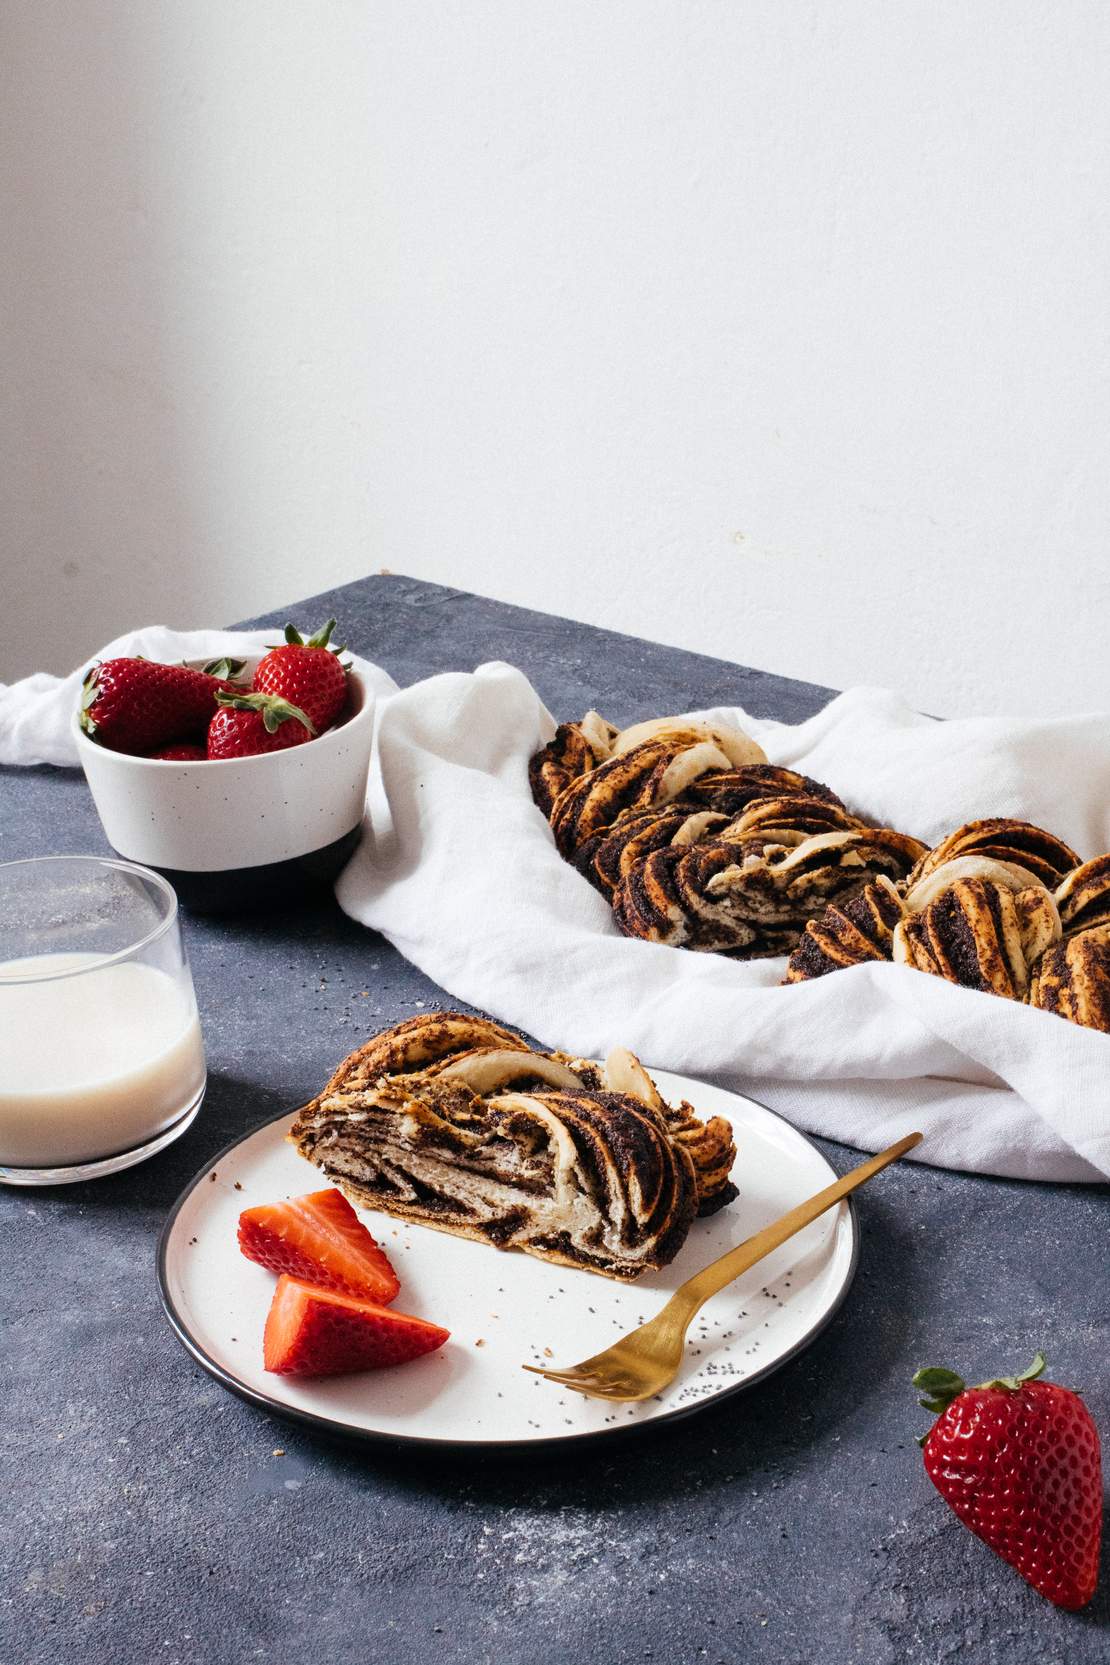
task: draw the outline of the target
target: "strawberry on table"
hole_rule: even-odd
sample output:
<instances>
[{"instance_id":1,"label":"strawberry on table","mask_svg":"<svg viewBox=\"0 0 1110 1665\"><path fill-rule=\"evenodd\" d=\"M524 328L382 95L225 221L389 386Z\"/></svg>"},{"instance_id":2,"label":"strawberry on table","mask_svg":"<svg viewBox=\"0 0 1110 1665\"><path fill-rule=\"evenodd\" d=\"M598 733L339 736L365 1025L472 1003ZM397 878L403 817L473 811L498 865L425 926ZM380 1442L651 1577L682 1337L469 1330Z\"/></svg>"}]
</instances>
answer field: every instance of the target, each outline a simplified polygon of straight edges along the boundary
<instances>
[{"instance_id":1,"label":"strawberry on table","mask_svg":"<svg viewBox=\"0 0 1110 1665\"><path fill-rule=\"evenodd\" d=\"M281 696L306 712L318 731L323 732L343 710L347 696L347 668L339 660L343 649L328 646L337 621L332 619L307 640L290 624L285 627L285 645L273 647L260 661L252 679L255 691Z\"/></svg>"},{"instance_id":2,"label":"strawberry on table","mask_svg":"<svg viewBox=\"0 0 1110 1665\"><path fill-rule=\"evenodd\" d=\"M208 727L207 756L209 760L232 759L284 750L311 740L317 733L315 725L303 710L279 697L258 692L238 693L221 693L216 696L218 708Z\"/></svg>"},{"instance_id":3,"label":"strawberry on table","mask_svg":"<svg viewBox=\"0 0 1110 1665\"><path fill-rule=\"evenodd\" d=\"M136 754L146 753L182 739L203 734L215 710L217 694L240 688L234 679L243 668L243 662L222 659L200 671L183 665L167 665L137 657L122 657L95 663L84 680L79 720L85 733L110 749Z\"/></svg>"},{"instance_id":4,"label":"strawberry on table","mask_svg":"<svg viewBox=\"0 0 1110 1665\"><path fill-rule=\"evenodd\" d=\"M1040 1352L1025 1372L968 1388L957 1374L945 1369L919 1369L912 1381L928 1395L919 1403L940 1415L923 1442L924 1464L929 1477L961 1521L1053 1603L1073 1610L1091 1601L1097 1583L1102 1519L1102 1494L1099 1435L1090 1414L1077 1394L1056 1384L1038 1380L1046 1365Z\"/></svg>"},{"instance_id":5,"label":"strawberry on table","mask_svg":"<svg viewBox=\"0 0 1110 1665\"><path fill-rule=\"evenodd\" d=\"M258 1206L241 1212L238 1228L238 1243L243 1254L275 1273L290 1273L303 1280L387 1305L394 1299L401 1285L386 1255L357 1216L347 1199L336 1189L328 1189L282 1202Z\"/></svg>"},{"instance_id":6,"label":"strawberry on table","mask_svg":"<svg viewBox=\"0 0 1110 1665\"><path fill-rule=\"evenodd\" d=\"M449 1338L448 1330L374 1302L322 1288L285 1273L279 1278L264 1331L264 1368L273 1373L301 1376L321 1376L380 1368L407 1362L441 1347Z\"/></svg>"}]
</instances>

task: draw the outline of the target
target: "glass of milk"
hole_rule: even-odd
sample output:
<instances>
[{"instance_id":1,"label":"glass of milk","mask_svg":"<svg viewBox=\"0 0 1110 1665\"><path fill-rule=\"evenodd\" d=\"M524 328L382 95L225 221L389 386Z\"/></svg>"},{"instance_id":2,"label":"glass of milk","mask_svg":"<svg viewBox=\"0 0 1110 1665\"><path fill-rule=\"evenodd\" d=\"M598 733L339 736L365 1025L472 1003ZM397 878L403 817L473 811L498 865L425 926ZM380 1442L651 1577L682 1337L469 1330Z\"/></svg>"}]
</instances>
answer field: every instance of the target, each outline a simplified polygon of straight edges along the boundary
<instances>
[{"instance_id":1,"label":"glass of milk","mask_svg":"<svg viewBox=\"0 0 1110 1665\"><path fill-rule=\"evenodd\" d=\"M0 864L0 1181L25 1185L52 1184L101 1176L138 1163L179 1137L195 1118L205 1091L206 1067L194 993L171 886L155 872L123 860L88 856L58 856Z\"/></svg>"}]
</instances>

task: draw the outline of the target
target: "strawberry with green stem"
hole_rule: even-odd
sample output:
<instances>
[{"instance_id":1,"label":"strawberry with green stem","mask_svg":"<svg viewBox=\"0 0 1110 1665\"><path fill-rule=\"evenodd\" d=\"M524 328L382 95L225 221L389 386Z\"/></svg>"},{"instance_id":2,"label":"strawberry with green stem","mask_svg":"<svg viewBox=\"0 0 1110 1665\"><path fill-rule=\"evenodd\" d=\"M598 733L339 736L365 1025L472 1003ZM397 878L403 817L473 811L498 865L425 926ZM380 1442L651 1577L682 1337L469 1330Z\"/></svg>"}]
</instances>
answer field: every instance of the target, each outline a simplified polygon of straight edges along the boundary
<instances>
[{"instance_id":1,"label":"strawberry with green stem","mask_svg":"<svg viewBox=\"0 0 1110 1665\"><path fill-rule=\"evenodd\" d=\"M1077 1393L1041 1379L1046 1359L1038 1352L1027 1371L969 1387L952 1370L933 1368L918 1370L912 1382L927 1395L918 1402L939 1417L922 1442L925 1471L960 1520L1050 1601L1075 1610L1090 1601L1097 1583L1102 1521L1102 1492L1099 1435L1090 1414Z\"/></svg>"},{"instance_id":2,"label":"strawberry with green stem","mask_svg":"<svg viewBox=\"0 0 1110 1665\"><path fill-rule=\"evenodd\" d=\"M111 749L132 754L145 754L203 734L214 714L218 693L242 691L236 679L244 667L243 662L222 658L199 670L183 665L166 665L135 656L115 658L96 663L84 679L79 717L80 726L89 737Z\"/></svg>"},{"instance_id":3,"label":"strawberry with green stem","mask_svg":"<svg viewBox=\"0 0 1110 1665\"><path fill-rule=\"evenodd\" d=\"M282 698L264 693L221 693L216 696L218 708L209 725L207 743L207 760L235 759L279 751L305 743L316 736L317 729L306 712Z\"/></svg>"},{"instance_id":4,"label":"strawberry with green stem","mask_svg":"<svg viewBox=\"0 0 1110 1665\"><path fill-rule=\"evenodd\" d=\"M292 624L285 627L285 644L271 648L259 663L252 680L253 690L283 698L306 712L319 732L323 732L341 713L347 698L347 667L341 661L342 648L329 645L337 621L330 619L322 628L306 640Z\"/></svg>"}]
</instances>

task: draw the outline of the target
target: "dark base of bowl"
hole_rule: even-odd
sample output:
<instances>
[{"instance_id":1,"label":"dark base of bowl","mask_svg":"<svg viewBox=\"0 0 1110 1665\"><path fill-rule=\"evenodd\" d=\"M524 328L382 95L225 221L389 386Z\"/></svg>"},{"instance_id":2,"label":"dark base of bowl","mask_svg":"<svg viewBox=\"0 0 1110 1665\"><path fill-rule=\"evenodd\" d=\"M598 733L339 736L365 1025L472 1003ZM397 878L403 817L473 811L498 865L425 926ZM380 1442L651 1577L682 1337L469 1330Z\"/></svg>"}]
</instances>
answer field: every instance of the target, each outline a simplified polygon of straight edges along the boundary
<instances>
[{"instance_id":1,"label":"dark base of bowl","mask_svg":"<svg viewBox=\"0 0 1110 1665\"><path fill-rule=\"evenodd\" d=\"M284 861L257 866L209 872L190 871L160 867L155 869L172 885L182 906L196 914L233 914L257 911L277 905L308 900L325 894L358 844L362 827L357 826L325 847Z\"/></svg>"}]
</instances>

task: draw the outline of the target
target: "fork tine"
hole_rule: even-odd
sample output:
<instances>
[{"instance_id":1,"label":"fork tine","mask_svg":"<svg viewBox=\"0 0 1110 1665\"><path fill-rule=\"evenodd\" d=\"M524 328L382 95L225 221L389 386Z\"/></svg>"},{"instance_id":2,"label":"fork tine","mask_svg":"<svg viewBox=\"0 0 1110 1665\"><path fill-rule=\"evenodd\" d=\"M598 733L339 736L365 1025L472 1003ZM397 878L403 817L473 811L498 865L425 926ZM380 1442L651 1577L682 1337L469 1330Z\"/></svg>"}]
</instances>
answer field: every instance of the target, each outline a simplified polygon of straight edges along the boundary
<instances>
[{"instance_id":1,"label":"fork tine","mask_svg":"<svg viewBox=\"0 0 1110 1665\"><path fill-rule=\"evenodd\" d=\"M606 1399L611 1397L601 1386L594 1384L588 1384L584 1382L572 1382L568 1381L564 1385L572 1391L579 1392L582 1396Z\"/></svg>"},{"instance_id":2,"label":"fork tine","mask_svg":"<svg viewBox=\"0 0 1110 1665\"><path fill-rule=\"evenodd\" d=\"M538 1370L534 1372L554 1382L567 1385L575 1385L583 1381L592 1381L594 1378L592 1373L572 1367L564 1371L552 1369L548 1370ZM533 1367L524 1366L528 1369Z\"/></svg>"},{"instance_id":3,"label":"fork tine","mask_svg":"<svg viewBox=\"0 0 1110 1665\"><path fill-rule=\"evenodd\" d=\"M546 1370L526 1365L521 1368L543 1377L557 1385L576 1391L586 1396L609 1398L613 1397L603 1384L603 1378L579 1368L566 1371Z\"/></svg>"},{"instance_id":4,"label":"fork tine","mask_svg":"<svg viewBox=\"0 0 1110 1665\"><path fill-rule=\"evenodd\" d=\"M543 1377L556 1385L571 1389L585 1396L601 1398L611 1402L626 1402L630 1397L637 1399L651 1396L638 1394L629 1395L626 1390L629 1385L625 1377L616 1378L585 1369L581 1366L564 1371L550 1370L525 1365L521 1368Z\"/></svg>"}]
</instances>

